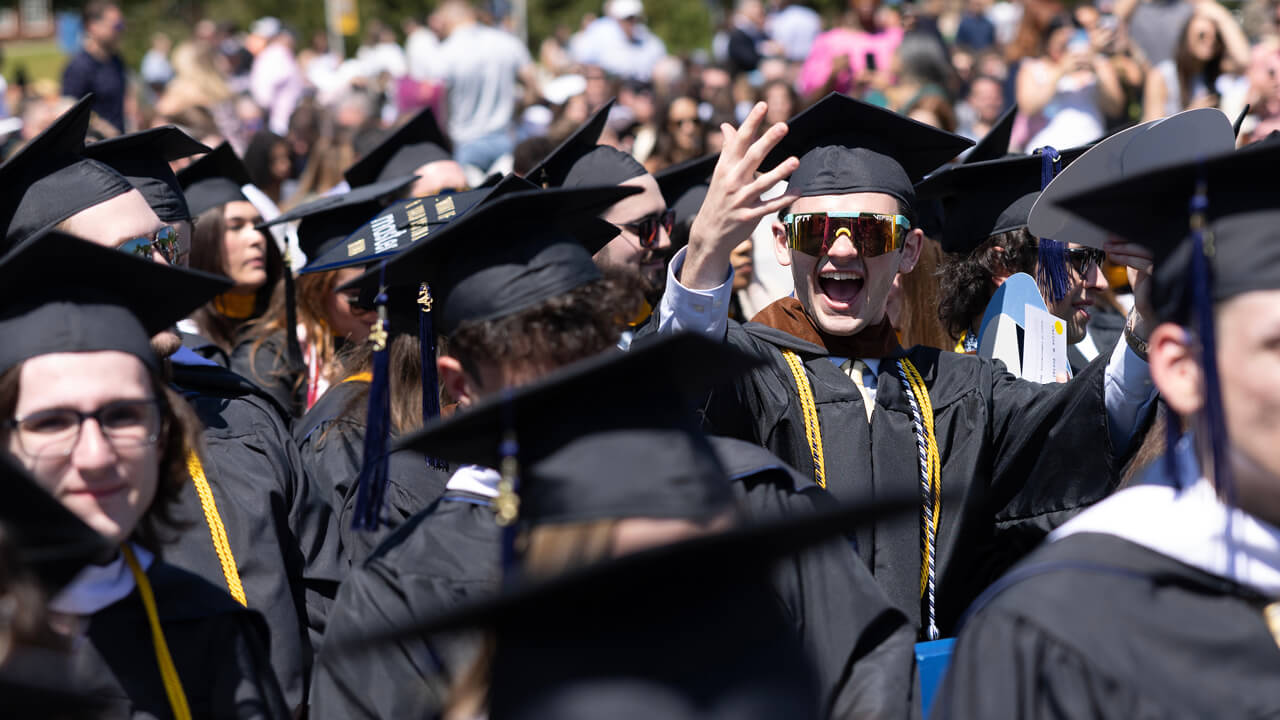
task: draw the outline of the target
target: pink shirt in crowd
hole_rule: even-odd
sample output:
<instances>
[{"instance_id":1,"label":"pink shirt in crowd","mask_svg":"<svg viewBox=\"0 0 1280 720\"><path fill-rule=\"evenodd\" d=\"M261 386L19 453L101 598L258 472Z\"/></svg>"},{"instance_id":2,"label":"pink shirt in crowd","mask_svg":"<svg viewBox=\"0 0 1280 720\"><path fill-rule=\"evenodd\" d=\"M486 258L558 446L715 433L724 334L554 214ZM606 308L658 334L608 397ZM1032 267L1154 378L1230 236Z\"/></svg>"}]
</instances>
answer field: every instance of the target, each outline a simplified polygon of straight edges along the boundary
<instances>
[{"instance_id":1,"label":"pink shirt in crowd","mask_svg":"<svg viewBox=\"0 0 1280 720\"><path fill-rule=\"evenodd\" d=\"M824 86L830 76L832 61L841 55L848 57L853 72L843 74L835 90L846 93L852 88L853 80L865 70L867 53L874 55L878 70L889 70L892 66L893 57L903 38L903 29L895 27L872 33L844 28L837 28L823 33L817 37L801 71L798 83L800 94L806 95L816 92Z\"/></svg>"}]
</instances>

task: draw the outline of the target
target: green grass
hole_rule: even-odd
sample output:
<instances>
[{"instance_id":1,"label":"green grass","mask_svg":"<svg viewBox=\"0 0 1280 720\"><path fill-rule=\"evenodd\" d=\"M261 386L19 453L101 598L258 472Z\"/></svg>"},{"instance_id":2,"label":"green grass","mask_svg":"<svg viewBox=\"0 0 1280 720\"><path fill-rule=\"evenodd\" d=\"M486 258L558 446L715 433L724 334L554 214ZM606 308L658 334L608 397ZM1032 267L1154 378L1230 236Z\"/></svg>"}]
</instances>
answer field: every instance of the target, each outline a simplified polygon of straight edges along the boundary
<instances>
[{"instance_id":1,"label":"green grass","mask_svg":"<svg viewBox=\"0 0 1280 720\"><path fill-rule=\"evenodd\" d=\"M3 43L3 62L0 66L0 71L9 82L13 82L16 70L20 66L25 66L28 79L32 82L41 79L59 81L67 59L60 51L55 40L45 41L17 41Z\"/></svg>"}]
</instances>

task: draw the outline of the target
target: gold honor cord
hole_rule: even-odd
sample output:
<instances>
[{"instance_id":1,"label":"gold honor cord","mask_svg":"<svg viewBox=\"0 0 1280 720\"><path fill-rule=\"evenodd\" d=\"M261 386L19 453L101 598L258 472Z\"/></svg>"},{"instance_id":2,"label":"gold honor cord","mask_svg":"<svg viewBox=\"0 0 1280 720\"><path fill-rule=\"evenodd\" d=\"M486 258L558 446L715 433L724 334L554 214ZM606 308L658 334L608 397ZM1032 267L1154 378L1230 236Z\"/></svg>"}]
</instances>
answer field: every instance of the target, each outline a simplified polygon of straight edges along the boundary
<instances>
[{"instance_id":1,"label":"gold honor cord","mask_svg":"<svg viewBox=\"0 0 1280 720\"><path fill-rule=\"evenodd\" d=\"M187 699L169 651L159 620L155 600L148 578L141 568L131 548L126 543L121 549L138 589L147 616L156 656L163 683L174 717L178 720L191 720L192 716Z\"/></svg>"},{"instance_id":2,"label":"gold honor cord","mask_svg":"<svg viewBox=\"0 0 1280 720\"><path fill-rule=\"evenodd\" d=\"M814 479L819 486L825 489L826 485L824 457L821 440L821 433L815 399L801 359L794 351L783 349L782 353L793 375L799 397L805 425L805 430L814 465Z\"/></svg>"},{"instance_id":3,"label":"gold honor cord","mask_svg":"<svg viewBox=\"0 0 1280 720\"><path fill-rule=\"evenodd\" d=\"M217 555L231 596L243 606L247 606L247 602L235 559L230 546L225 527L219 514L213 494L204 472L202 464L197 454L193 451L188 451L187 460L187 467L201 505L210 533L214 549Z\"/></svg>"}]
</instances>

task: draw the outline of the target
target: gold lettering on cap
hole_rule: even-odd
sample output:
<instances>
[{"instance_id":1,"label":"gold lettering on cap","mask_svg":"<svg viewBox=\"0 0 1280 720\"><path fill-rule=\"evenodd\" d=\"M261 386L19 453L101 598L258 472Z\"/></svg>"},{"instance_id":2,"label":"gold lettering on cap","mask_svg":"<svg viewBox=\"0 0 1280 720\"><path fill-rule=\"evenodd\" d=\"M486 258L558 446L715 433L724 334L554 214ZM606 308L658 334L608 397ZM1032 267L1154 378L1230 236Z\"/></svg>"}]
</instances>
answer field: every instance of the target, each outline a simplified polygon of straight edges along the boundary
<instances>
[{"instance_id":1,"label":"gold lettering on cap","mask_svg":"<svg viewBox=\"0 0 1280 720\"><path fill-rule=\"evenodd\" d=\"M435 208L438 221L450 218L456 215L456 211L454 201L452 196L447 196L436 200Z\"/></svg>"}]
</instances>

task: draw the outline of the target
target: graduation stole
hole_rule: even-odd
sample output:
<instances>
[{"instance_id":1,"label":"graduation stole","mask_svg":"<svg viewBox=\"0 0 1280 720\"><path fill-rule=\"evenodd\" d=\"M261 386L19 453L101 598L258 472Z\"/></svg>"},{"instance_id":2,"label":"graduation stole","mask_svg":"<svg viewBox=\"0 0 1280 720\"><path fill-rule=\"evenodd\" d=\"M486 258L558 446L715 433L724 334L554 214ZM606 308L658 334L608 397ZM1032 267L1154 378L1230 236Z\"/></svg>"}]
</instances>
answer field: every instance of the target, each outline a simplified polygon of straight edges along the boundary
<instances>
[{"instance_id":1,"label":"graduation stole","mask_svg":"<svg viewBox=\"0 0 1280 720\"><path fill-rule=\"evenodd\" d=\"M167 645L159 620L154 596L149 581L128 544L120 548L133 577L146 613L161 677L174 717L178 720L191 720L192 716L187 699Z\"/></svg>"},{"instance_id":2,"label":"graduation stole","mask_svg":"<svg viewBox=\"0 0 1280 720\"><path fill-rule=\"evenodd\" d=\"M941 462L934 427L934 415L927 387L913 363L904 356L895 362L910 408L917 444L922 501L921 522L921 553L920 598L926 602L928 640L937 640L940 635L936 623L936 536L940 518ZM831 336L818 329L797 299L789 297L776 301L757 314L753 320L825 348L834 355L852 358L882 358L896 354L900 347L887 319L852 336ZM806 439L813 459L815 481L821 488L826 488L825 465L818 414L811 386L801 358L793 350L781 349L782 354L793 376L804 420Z\"/></svg>"}]
</instances>

